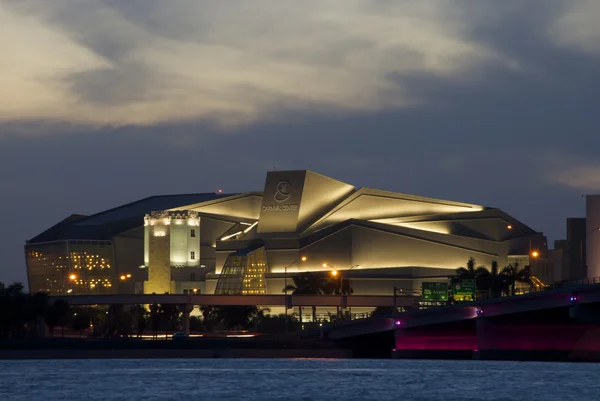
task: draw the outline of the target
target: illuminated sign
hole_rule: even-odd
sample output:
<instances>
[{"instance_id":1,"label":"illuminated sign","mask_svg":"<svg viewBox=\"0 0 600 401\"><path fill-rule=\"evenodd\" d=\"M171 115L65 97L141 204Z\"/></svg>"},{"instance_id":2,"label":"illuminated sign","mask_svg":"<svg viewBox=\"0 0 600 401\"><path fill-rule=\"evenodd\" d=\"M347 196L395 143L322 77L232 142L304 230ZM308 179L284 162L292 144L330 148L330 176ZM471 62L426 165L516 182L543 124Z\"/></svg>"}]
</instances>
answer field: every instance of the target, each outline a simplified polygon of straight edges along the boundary
<instances>
[{"instance_id":1,"label":"illuminated sign","mask_svg":"<svg viewBox=\"0 0 600 401\"><path fill-rule=\"evenodd\" d=\"M476 281L471 279L464 279L459 283L455 283L452 290L455 301L471 301L475 299L477 287L476 286Z\"/></svg>"},{"instance_id":2,"label":"illuminated sign","mask_svg":"<svg viewBox=\"0 0 600 401\"><path fill-rule=\"evenodd\" d=\"M422 299L426 301L448 301L448 282L422 282Z\"/></svg>"},{"instance_id":3,"label":"illuminated sign","mask_svg":"<svg viewBox=\"0 0 600 401\"><path fill-rule=\"evenodd\" d=\"M276 188L276 192L274 196L275 201L280 202L284 202L288 200L291 196L291 185L289 181L279 181Z\"/></svg>"},{"instance_id":4,"label":"illuminated sign","mask_svg":"<svg viewBox=\"0 0 600 401\"><path fill-rule=\"evenodd\" d=\"M298 210L298 205L296 204L285 204L281 205L263 205L262 207L262 211L273 211L277 212L294 211Z\"/></svg>"}]
</instances>

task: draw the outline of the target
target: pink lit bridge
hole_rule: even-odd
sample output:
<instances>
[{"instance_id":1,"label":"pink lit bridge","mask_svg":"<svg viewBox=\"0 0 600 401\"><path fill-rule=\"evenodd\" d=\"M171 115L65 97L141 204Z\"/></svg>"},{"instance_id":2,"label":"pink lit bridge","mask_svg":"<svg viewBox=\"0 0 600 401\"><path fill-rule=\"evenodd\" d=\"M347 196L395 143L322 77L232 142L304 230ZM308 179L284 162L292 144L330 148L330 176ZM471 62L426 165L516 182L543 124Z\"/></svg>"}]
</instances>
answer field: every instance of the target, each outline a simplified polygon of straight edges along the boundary
<instances>
[{"instance_id":1,"label":"pink lit bridge","mask_svg":"<svg viewBox=\"0 0 600 401\"><path fill-rule=\"evenodd\" d=\"M330 340L350 343L358 354L373 355L373 347L379 347L380 354L400 358L511 359L552 360L600 360L600 285L594 284L516 296L428 309L379 317L334 323L323 326L322 336Z\"/></svg>"}]
</instances>

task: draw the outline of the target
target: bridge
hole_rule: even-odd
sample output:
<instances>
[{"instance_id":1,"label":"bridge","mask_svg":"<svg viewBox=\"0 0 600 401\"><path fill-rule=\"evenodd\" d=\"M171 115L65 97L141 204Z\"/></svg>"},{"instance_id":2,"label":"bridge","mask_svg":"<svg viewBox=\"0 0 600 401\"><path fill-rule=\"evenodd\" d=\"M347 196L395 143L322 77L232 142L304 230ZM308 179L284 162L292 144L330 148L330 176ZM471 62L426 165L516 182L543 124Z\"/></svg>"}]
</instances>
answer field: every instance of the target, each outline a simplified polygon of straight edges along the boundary
<instances>
[{"instance_id":1,"label":"bridge","mask_svg":"<svg viewBox=\"0 0 600 401\"><path fill-rule=\"evenodd\" d=\"M450 358L503 359L507 358L522 359L600 359L600 284L578 286L517 296L486 300L372 318L328 324L322 327L322 336L331 340L352 343L357 347L372 347L374 343L381 348L380 352L400 358Z\"/></svg>"},{"instance_id":2,"label":"bridge","mask_svg":"<svg viewBox=\"0 0 600 401\"><path fill-rule=\"evenodd\" d=\"M175 304L179 305L182 313L183 331L189 335L189 321L191 312L195 306L267 306L309 307L380 307L400 306L407 307L413 305L419 296L408 296L398 297L392 296L346 295L342 296L336 295L225 295L181 294L112 294L110 295L84 295L50 296L48 301L52 303L58 300L64 300L70 305L94 305Z\"/></svg>"},{"instance_id":3,"label":"bridge","mask_svg":"<svg viewBox=\"0 0 600 401\"><path fill-rule=\"evenodd\" d=\"M405 296L401 297L368 295L282 295L213 295L177 294L115 294L113 295L80 295L50 296L48 301L53 302L59 299L66 301L70 305L106 305L153 304L168 304L214 306L257 306L283 306L287 304L289 308L296 306L305 307L315 306L320 307L358 307L399 306L407 307L413 305L419 296Z\"/></svg>"}]
</instances>

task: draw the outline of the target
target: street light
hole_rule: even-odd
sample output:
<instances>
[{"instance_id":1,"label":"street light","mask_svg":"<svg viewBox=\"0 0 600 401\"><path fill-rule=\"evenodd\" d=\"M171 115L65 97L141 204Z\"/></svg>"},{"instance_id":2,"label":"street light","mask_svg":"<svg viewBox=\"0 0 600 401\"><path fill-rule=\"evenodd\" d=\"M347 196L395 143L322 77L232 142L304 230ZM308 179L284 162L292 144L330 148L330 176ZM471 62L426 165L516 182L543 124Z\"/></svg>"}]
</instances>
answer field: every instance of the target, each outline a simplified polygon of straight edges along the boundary
<instances>
[{"instance_id":1,"label":"street light","mask_svg":"<svg viewBox=\"0 0 600 401\"><path fill-rule=\"evenodd\" d=\"M69 277L70 280L72 281L76 280L77 276L75 274L71 274Z\"/></svg>"},{"instance_id":2,"label":"street light","mask_svg":"<svg viewBox=\"0 0 600 401\"><path fill-rule=\"evenodd\" d=\"M532 257L534 258L538 258L539 256L539 252L537 251L533 251L531 254Z\"/></svg>"},{"instance_id":3,"label":"street light","mask_svg":"<svg viewBox=\"0 0 600 401\"><path fill-rule=\"evenodd\" d=\"M343 275L341 270L338 271L335 267L328 263L324 263L321 265L325 268L329 267L333 270L330 273L332 277L337 277L338 273L340 277L340 295L341 299L340 308L340 316L341 314L341 310L343 303ZM348 269L346 270L350 270L356 267L360 267L361 266L357 264L352 266Z\"/></svg>"},{"instance_id":4,"label":"street light","mask_svg":"<svg viewBox=\"0 0 600 401\"><path fill-rule=\"evenodd\" d=\"M307 261L307 257L305 256L301 256L301 257L288 265L284 267L284 281L285 301L285 314L287 315L288 304L287 303L288 298L287 297L288 293L287 278L287 272L288 268L297 263L301 262L305 262Z\"/></svg>"}]
</instances>

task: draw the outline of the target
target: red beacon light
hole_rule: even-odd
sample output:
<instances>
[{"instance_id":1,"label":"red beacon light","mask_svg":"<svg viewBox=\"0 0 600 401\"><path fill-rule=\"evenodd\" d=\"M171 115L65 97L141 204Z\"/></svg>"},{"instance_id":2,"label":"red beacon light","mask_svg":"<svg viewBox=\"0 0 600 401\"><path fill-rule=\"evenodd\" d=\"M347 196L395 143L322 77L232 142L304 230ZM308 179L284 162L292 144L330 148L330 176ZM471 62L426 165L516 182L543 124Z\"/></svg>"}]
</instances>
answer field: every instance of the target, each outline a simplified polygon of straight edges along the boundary
<instances>
[{"instance_id":1,"label":"red beacon light","mask_svg":"<svg viewBox=\"0 0 600 401\"><path fill-rule=\"evenodd\" d=\"M223 192L222 189L218 189L218 193L222 193Z\"/></svg>"}]
</instances>

